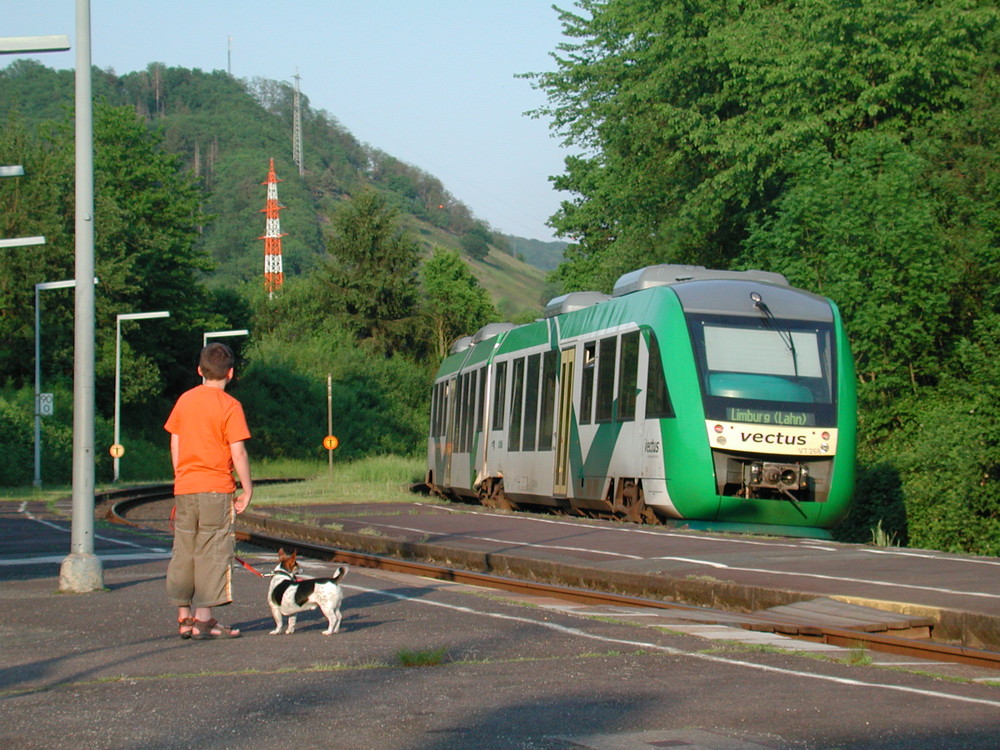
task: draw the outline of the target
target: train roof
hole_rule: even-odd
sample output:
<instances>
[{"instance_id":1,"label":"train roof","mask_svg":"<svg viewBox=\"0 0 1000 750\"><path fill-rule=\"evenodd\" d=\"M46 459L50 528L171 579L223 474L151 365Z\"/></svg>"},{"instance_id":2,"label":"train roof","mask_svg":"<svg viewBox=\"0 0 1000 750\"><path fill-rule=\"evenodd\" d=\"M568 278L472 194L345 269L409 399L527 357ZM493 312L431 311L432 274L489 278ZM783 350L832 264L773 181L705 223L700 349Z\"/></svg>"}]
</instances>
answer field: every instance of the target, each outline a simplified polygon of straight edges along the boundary
<instances>
[{"instance_id":1,"label":"train roof","mask_svg":"<svg viewBox=\"0 0 1000 750\"><path fill-rule=\"evenodd\" d=\"M452 344L449 350L449 354L455 354L468 349L472 342L472 336L462 336Z\"/></svg>"},{"instance_id":2,"label":"train roof","mask_svg":"<svg viewBox=\"0 0 1000 750\"><path fill-rule=\"evenodd\" d=\"M579 291L565 294L554 298L548 302L544 310L543 318L550 318L565 313L576 311L610 299L610 295L594 291Z\"/></svg>"},{"instance_id":3,"label":"train roof","mask_svg":"<svg viewBox=\"0 0 1000 750\"><path fill-rule=\"evenodd\" d=\"M779 273L756 270L734 271L708 269L702 266L671 264L661 264L643 268L622 275L615 284L612 296L617 297L654 287L677 284L690 281L731 280L753 281L789 287L786 277Z\"/></svg>"},{"instance_id":4,"label":"train roof","mask_svg":"<svg viewBox=\"0 0 1000 750\"><path fill-rule=\"evenodd\" d=\"M510 330L517 326L512 323L489 323L482 327L473 334L471 343L476 344L480 343L490 338L499 334Z\"/></svg>"}]
</instances>

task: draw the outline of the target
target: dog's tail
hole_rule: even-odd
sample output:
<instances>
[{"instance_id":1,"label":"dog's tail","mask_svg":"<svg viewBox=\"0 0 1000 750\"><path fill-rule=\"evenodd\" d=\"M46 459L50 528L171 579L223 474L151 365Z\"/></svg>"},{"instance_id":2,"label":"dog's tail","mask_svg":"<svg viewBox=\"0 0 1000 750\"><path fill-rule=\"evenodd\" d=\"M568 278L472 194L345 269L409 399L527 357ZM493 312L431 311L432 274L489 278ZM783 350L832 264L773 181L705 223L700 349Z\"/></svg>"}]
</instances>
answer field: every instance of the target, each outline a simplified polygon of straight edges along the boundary
<instances>
[{"instance_id":1,"label":"dog's tail","mask_svg":"<svg viewBox=\"0 0 1000 750\"><path fill-rule=\"evenodd\" d=\"M346 574L348 570L348 566L339 566L334 570L332 574L321 579L315 579L318 581L334 583L339 583Z\"/></svg>"}]
</instances>

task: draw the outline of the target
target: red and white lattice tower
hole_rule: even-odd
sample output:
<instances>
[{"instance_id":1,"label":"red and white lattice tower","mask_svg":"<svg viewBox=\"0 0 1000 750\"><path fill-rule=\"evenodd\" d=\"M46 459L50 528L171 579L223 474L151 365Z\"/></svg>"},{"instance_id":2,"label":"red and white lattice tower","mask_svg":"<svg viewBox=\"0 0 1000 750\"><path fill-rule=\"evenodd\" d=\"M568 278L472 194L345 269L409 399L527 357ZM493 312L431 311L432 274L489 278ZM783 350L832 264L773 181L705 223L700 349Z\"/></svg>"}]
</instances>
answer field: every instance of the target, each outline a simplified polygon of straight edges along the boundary
<instances>
[{"instance_id":1,"label":"red and white lattice tower","mask_svg":"<svg viewBox=\"0 0 1000 750\"><path fill-rule=\"evenodd\" d=\"M261 210L266 214L266 231L264 236L257 238L264 240L264 284L270 298L273 298L275 292L280 290L283 280L281 238L279 213L284 207L278 203L277 192L277 183L281 181L276 176L273 159L271 157L267 181L261 184L267 185L267 196L265 208Z\"/></svg>"}]
</instances>

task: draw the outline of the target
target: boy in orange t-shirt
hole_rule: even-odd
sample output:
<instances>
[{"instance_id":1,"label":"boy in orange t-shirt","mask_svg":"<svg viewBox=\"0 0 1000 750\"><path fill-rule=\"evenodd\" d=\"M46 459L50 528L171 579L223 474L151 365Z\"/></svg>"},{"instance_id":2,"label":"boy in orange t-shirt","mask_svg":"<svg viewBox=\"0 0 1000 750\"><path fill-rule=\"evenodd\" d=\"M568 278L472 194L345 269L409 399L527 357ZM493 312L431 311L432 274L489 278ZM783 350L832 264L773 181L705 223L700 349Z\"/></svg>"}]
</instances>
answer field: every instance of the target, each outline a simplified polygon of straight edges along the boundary
<instances>
[{"instance_id":1,"label":"boy in orange t-shirt","mask_svg":"<svg viewBox=\"0 0 1000 750\"><path fill-rule=\"evenodd\" d=\"M228 346L213 342L202 349L198 369L204 383L180 395L164 427L171 434L170 445L175 478L174 488L176 509L173 551L166 577L167 596L178 608L179 632L182 638L207 639L240 636L239 630L219 624L212 616L212 607L231 603L231 571L235 553L234 524L235 514L242 513L250 503L253 491L248 454L244 442L250 435L241 403L224 391L233 376L234 355ZM236 484L232 475L234 468L244 492L235 497Z\"/></svg>"}]
</instances>

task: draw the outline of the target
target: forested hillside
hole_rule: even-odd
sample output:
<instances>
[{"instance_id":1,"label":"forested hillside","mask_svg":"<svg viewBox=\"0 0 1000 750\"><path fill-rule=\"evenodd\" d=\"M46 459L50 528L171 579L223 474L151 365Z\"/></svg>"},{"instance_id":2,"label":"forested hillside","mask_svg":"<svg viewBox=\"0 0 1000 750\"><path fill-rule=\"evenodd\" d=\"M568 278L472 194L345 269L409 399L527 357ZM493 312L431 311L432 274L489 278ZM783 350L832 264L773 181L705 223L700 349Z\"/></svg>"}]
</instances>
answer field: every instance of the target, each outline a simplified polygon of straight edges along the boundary
<instances>
[{"instance_id":1,"label":"forested hillside","mask_svg":"<svg viewBox=\"0 0 1000 750\"><path fill-rule=\"evenodd\" d=\"M1000 553L1000 308L1000 162L999 13L995 2L972 0L882 0L732 3L721 0L580 0L561 16L569 42L556 51L556 69L533 77L550 102L540 113L577 153L555 185L574 194L553 220L558 230L575 239L557 275L569 289L608 290L619 274L651 263L676 262L737 269L761 268L786 274L793 284L833 297L843 313L856 357L860 403L861 468L852 525L881 525L895 539L938 549Z\"/></svg>"}]
</instances>

